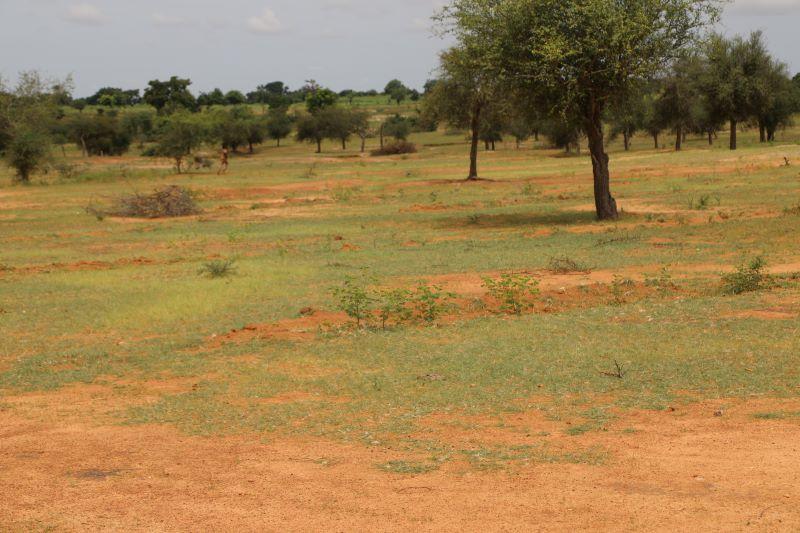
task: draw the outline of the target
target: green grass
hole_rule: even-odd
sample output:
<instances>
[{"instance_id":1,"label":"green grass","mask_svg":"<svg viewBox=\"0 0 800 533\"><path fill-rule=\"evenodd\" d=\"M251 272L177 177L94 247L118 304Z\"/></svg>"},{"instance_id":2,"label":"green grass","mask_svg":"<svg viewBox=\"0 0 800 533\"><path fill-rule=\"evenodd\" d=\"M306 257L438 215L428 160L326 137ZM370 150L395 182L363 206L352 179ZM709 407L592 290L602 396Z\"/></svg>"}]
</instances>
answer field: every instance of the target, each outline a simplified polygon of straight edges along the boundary
<instances>
[{"instance_id":1,"label":"green grass","mask_svg":"<svg viewBox=\"0 0 800 533\"><path fill-rule=\"evenodd\" d=\"M613 189L624 212L619 222L596 222L591 212L590 163L587 157L564 157L540 144L515 151L512 143L494 153L481 153L481 175L500 181L463 184L466 150L462 137L433 132L413 136L422 152L406 158L360 158L355 143L346 153L330 144L320 156L306 145L262 146L254 156L233 156L229 176L204 173L177 176L134 154L121 162L95 159L70 180L54 174L39 176L27 187L12 185L10 170L0 166L0 390L6 398L28 391L53 391L72 384L114 384L180 377L197 378L197 388L119 409L114 420L125 424L164 423L191 434L316 435L435 456L429 462L400 458L379 467L397 473L421 474L444 457L487 469L529 461L596 462L603 453L587 448L566 452L537 443L518 448L479 442L469 449L448 444L424 425L429 415L504 417L511 413L539 409L562 425L549 438L584 435L610 428L627 408L662 408L677 401L756 396L797 397L800 348L796 320L764 320L746 312L780 307L796 313L800 279L787 273L759 291L725 296L721 274L748 258L762 255L770 266L800 262L796 247L800 220L792 211L800 199L797 169L775 165L785 155L800 160L799 130L788 130L778 145L759 145L750 131L735 154L698 139L682 152L653 151L643 138L629 154L612 145ZM432 326L406 325L382 331L335 332L304 341L260 339L230 344L211 343L211 338L247 326L296 318L302 308L332 311L337 307L330 290L365 268L378 285L411 288L428 276L524 270L539 278L555 257L642 282L666 266L677 289L653 290L645 298L596 298L558 313L523 313L519 318L478 312ZM174 182L197 191L205 213L195 217L150 221L97 220L83 210L88 204ZM220 265L235 256L237 273L217 282L197 274L206 265ZM628 370L622 380L607 376L616 360ZM301 400L275 401L283 394L306 392ZM67 160L83 164L77 151L70 147Z\"/></svg>"}]
</instances>

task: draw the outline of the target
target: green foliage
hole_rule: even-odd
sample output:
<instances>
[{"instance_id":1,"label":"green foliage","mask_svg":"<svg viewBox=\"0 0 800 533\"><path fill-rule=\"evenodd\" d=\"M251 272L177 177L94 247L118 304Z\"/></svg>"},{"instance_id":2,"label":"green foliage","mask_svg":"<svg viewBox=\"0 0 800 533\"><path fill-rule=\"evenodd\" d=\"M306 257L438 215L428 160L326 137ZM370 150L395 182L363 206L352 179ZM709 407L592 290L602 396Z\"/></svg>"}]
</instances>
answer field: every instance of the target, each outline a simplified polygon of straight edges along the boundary
<instances>
[{"instance_id":1,"label":"green foliage","mask_svg":"<svg viewBox=\"0 0 800 533\"><path fill-rule=\"evenodd\" d=\"M663 267L655 277L646 277L644 282L647 287L655 288L659 293L660 295L665 296L677 288L667 267Z\"/></svg>"},{"instance_id":2,"label":"green foliage","mask_svg":"<svg viewBox=\"0 0 800 533\"><path fill-rule=\"evenodd\" d=\"M206 276L212 279L218 279L228 277L236 273L235 259L216 259L204 263L198 272L201 275Z\"/></svg>"},{"instance_id":3,"label":"green foliage","mask_svg":"<svg viewBox=\"0 0 800 533\"><path fill-rule=\"evenodd\" d=\"M183 159L206 141L209 135L209 126L200 115L193 115L186 112L177 112L162 120L157 129L156 136L155 154L161 156L174 159L177 172L181 173L183 169Z\"/></svg>"},{"instance_id":4,"label":"green foliage","mask_svg":"<svg viewBox=\"0 0 800 533\"><path fill-rule=\"evenodd\" d=\"M524 311L533 307L532 298L539 294L539 281L526 274L522 274L504 273L499 279L495 279L487 277L483 279L483 284L491 296L500 302L500 310L506 313L519 315Z\"/></svg>"},{"instance_id":5,"label":"green foliage","mask_svg":"<svg viewBox=\"0 0 800 533\"><path fill-rule=\"evenodd\" d=\"M69 138L87 155L122 155L129 149L132 139L131 132L118 117L107 113L93 115L86 113L80 113L70 117L67 126ZM141 122L137 123L131 121L128 125L137 129L144 126Z\"/></svg>"},{"instance_id":6,"label":"green foliage","mask_svg":"<svg viewBox=\"0 0 800 533\"><path fill-rule=\"evenodd\" d=\"M351 276L347 276L341 286L336 288L332 291L333 295L337 300L339 309L347 314L351 319L355 320L356 326L360 328L365 321L371 316L371 312L372 306L376 300L368 286L369 279L363 274L359 277Z\"/></svg>"},{"instance_id":7,"label":"green foliage","mask_svg":"<svg viewBox=\"0 0 800 533\"><path fill-rule=\"evenodd\" d=\"M16 170L17 179L23 183L29 183L31 174L41 167L47 159L49 154L49 136L38 129L27 127L19 127L15 132L5 149L6 162Z\"/></svg>"},{"instance_id":8,"label":"green foliage","mask_svg":"<svg viewBox=\"0 0 800 533\"><path fill-rule=\"evenodd\" d=\"M275 107L268 110L265 127L267 136L271 139L276 141L278 146L280 146L280 142L291 134L292 128L292 120L288 113L287 107Z\"/></svg>"},{"instance_id":9,"label":"green foliage","mask_svg":"<svg viewBox=\"0 0 800 533\"><path fill-rule=\"evenodd\" d=\"M395 115L385 121L382 127L382 131L383 135L388 136L400 141L406 141L412 130L412 126L410 120L399 115Z\"/></svg>"},{"instance_id":10,"label":"green foliage","mask_svg":"<svg viewBox=\"0 0 800 533\"><path fill-rule=\"evenodd\" d=\"M723 276L723 290L726 294L735 295L762 290L766 287L770 277L766 272L767 263L763 257L759 256L739 266L735 272Z\"/></svg>"},{"instance_id":11,"label":"green foliage","mask_svg":"<svg viewBox=\"0 0 800 533\"><path fill-rule=\"evenodd\" d=\"M314 114L324 109L334 106L338 100L338 95L331 90L326 88L316 87L306 96L306 106L309 113Z\"/></svg>"},{"instance_id":12,"label":"green foliage","mask_svg":"<svg viewBox=\"0 0 800 533\"><path fill-rule=\"evenodd\" d=\"M193 83L188 79L183 79L173 76L167 81L153 80L149 82L148 86L145 90L143 96L143 101L156 109L159 114L170 114L182 110L195 110L197 105L196 99L189 90L189 86Z\"/></svg>"},{"instance_id":13,"label":"green foliage","mask_svg":"<svg viewBox=\"0 0 800 533\"><path fill-rule=\"evenodd\" d=\"M378 315L380 319L382 329L386 329L387 325L392 321L396 324L400 324L407 321L411 318L412 314L409 304L411 296L411 292L405 289L386 289L379 292L377 297L378 307Z\"/></svg>"},{"instance_id":14,"label":"green foliage","mask_svg":"<svg viewBox=\"0 0 800 533\"><path fill-rule=\"evenodd\" d=\"M407 154L416 153L418 150L415 144L405 141L397 141L385 144L382 148L378 148L371 151L371 156L385 156Z\"/></svg>"},{"instance_id":15,"label":"green foliage","mask_svg":"<svg viewBox=\"0 0 800 533\"><path fill-rule=\"evenodd\" d=\"M439 317L453 308L452 300L455 296L453 293L445 292L441 287L420 282L410 297L410 303L415 312L417 317L426 323L431 324L435 322Z\"/></svg>"}]
</instances>

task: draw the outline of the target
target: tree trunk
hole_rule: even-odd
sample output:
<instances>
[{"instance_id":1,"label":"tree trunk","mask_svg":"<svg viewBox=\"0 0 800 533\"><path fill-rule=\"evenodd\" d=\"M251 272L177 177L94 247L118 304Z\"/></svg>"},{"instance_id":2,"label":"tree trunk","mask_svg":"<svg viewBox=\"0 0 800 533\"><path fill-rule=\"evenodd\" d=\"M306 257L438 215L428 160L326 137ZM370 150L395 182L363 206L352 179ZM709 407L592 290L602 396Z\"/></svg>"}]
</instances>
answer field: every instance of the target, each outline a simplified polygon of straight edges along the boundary
<instances>
[{"instance_id":1,"label":"tree trunk","mask_svg":"<svg viewBox=\"0 0 800 533\"><path fill-rule=\"evenodd\" d=\"M361 140L361 147L360 149L361 153L365 153L366 137L362 137Z\"/></svg>"},{"instance_id":2,"label":"tree trunk","mask_svg":"<svg viewBox=\"0 0 800 533\"><path fill-rule=\"evenodd\" d=\"M759 125L758 123L759 130L759 134L760 142L764 144L767 140L766 128L762 120L759 119Z\"/></svg>"},{"instance_id":3,"label":"tree trunk","mask_svg":"<svg viewBox=\"0 0 800 533\"><path fill-rule=\"evenodd\" d=\"M277 138L277 147L281 147L280 146L281 139L279 138Z\"/></svg>"},{"instance_id":4,"label":"tree trunk","mask_svg":"<svg viewBox=\"0 0 800 533\"><path fill-rule=\"evenodd\" d=\"M658 150L659 148L659 134L657 133L653 133L652 136L653 136L655 149Z\"/></svg>"},{"instance_id":5,"label":"tree trunk","mask_svg":"<svg viewBox=\"0 0 800 533\"><path fill-rule=\"evenodd\" d=\"M539 132L538 130L534 130L534 141L538 142L539 140Z\"/></svg>"},{"instance_id":6,"label":"tree trunk","mask_svg":"<svg viewBox=\"0 0 800 533\"><path fill-rule=\"evenodd\" d=\"M713 134L710 130L708 133L708 142L709 146L713 146Z\"/></svg>"},{"instance_id":7,"label":"tree trunk","mask_svg":"<svg viewBox=\"0 0 800 533\"><path fill-rule=\"evenodd\" d=\"M629 151L630 147L630 142L629 137L627 132L623 132L624 149L625 151Z\"/></svg>"},{"instance_id":8,"label":"tree trunk","mask_svg":"<svg viewBox=\"0 0 800 533\"><path fill-rule=\"evenodd\" d=\"M384 125L382 124L380 128L379 134L380 138L380 148L383 149L384 147Z\"/></svg>"},{"instance_id":9,"label":"tree trunk","mask_svg":"<svg viewBox=\"0 0 800 533\"><path fill-rule=\"evenodd\" d=\"M520 144L521 144L519 139L516 139L516 149L519 150L520 148Z\"/></svg>"},{"instance_id":10,"label":"tree trunk","mask_svg":"<svg viewBox=\"0 0 800 533\"><path fill-rule=\"evenodd\" d=\"M618 219L617 204L610 191L609 157L605 151L602 118L602 111L595 101L593 102L585 119L585 126L593 168L595 204L598 220Z\"/></svg>"},{"instance_id":11,"label":"tree trunk","mask_svg":"<svg viewBox=\"0 0 800 533\"><path fill-rule=\"evenodd\" d=\"M319 154L322 152L321 145L321 139L319 139L315 142L317 142L317 152L315 153Z\"/></svg>"},{"instance_id":12,"label":"tree trunk","mask_svg":"<svg viewBox=\"0 0 800 533\"><path fill-rule=\"evenodd\" d=\"M84 136L81 136L80 139L82 148L83 158L88 157L88 152Z\"/></svg>"},{"instance_id":13,"label":"tree trunk","mask_svg":"<svg viewBox=\"0 0 800 533\"><path fill-rule=\"evenodd\" d=\"M737 127L738 125L736 119L730 119L730 150L737 150Z\"/></svg>"},{"instance_id":14,"label":"tree trunk","mask_svg":"<svg viewBox=\"0 0 800 533\"><path fill-rule=\"evenodd\" d=\"M491 144L491 151L496 151L496 146L495 141L492 141Z\"/></svg>"},{"instance_id":15,"label":"tree trunk","mask_svg":"<svg viewBox=\"0 0 800 533\"><path fill-rule=\"evenodd\" d=\"M775 140L775 128L767 128L767 141L770 142L774 142Z\"/></svg>"},{"instance_id":16,"label":"tree trunk","mask_svg":"<svg viewBox=\"0 0 800 533\"><path fill-rule=\"evenodd\" d=\"M478 154L478 147L480 138L480 124L481 106L480 104L476 104L473 110L471 122L471 129L472 135L470 155L470 168L467 180L477 180L478 178L477 162Z\"/></svg>"},{"instance_id":17,"label":"tree trunk","mask_svg":"<svg viewBox=\"0 0 800 533\"><path fill-rule=\"evenodd\" d=\"M676 139L675 150L677 151L681 151L682 147L683 136L682 127L680 124L676 129Z\"/></svg>"},{"instance_id":18,"label":"tree trunk","mask_svg":"<svg viewBox=\"0 0 800 533\"><path fill-rule=\"evenodd\" d=\"M254 147L252 142L250 142L248 143L249 147L249 153L252 154L254 153Z\"/></svg>"},{"instance_id":19,"label":"tree trunk","mask_svg":"<svg viewBox=\"0 0 800 533\"><path fill-rule=\"evenodd\" d=\"M342 139L342 150L345 151L347 149L346 144L346 140L344 139Z\"/></svg>"}]
</instances>

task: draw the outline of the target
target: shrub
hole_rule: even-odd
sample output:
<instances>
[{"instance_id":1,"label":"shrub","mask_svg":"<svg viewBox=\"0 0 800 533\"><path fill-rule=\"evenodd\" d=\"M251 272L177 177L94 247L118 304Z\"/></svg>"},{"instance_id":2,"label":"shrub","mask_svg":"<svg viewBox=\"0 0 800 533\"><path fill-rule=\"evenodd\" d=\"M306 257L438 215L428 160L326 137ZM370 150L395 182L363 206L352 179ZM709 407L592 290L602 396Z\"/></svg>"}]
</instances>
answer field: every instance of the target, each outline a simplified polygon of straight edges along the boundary
<instances>
[{"instance_id":1,"label":"shrub","mask_svg":"<svg viewBox=\"0 0 800 533\"><path fill-rule=\"evenodd\" d=\"M418 151L416 145L412 143L402 140L387 144L383 148L379 148L371 152L371 156L384 156L406 154L415 153Z\"/></svg>"},{"instance_id":2,"label":"shrub","mask_svg":"<svg viewBox=\"0 0 800 533\"><path fill-rule=\"evenodd\" d=\"M361 327L363 322L370 317L372 305L375 301L367 287L367 279L364 277L358 278L351 276L347 276L344 281L341 287L337 287L332 291L334 296L338 301L338 307L356 322L356 327Z\"/></svg>"},{"instance_id":3,"label":"shrub","mask_svg":"<svg viewBox=\"0 0 800 533\"><path fill-rule=\"evenodd\" d=\"M235 273L236 269L234 259L217 259L204 263L199 272L199 274L208 276L209 278L216 279L226 277Z\"/></svg>"},{"instance_id":4,"label":"shrub","mask_svg":"<svg viewBox=\"0 0 800 533\"><path fill-rule=\"evenodd\" d=\"M411 295L410 291L403 289L391 289L380 292L378 295L379 308L378 309L381 322L381 328L384 329L392 319L397 324L403 323L411 318L412 312L408 306Z\"/></svg>"},{"instance_id":5,"label":"shrub","mask_svg":"<svg viewBox=\"0 0 800 533\"><path fill-rule=\"evenodd\" d=\"M49 150L49 138L44 134L37 130L31 128L18 131L10 140L5 149L5 155L9 166L15 169L17 173L16 175L19 182L26 183L30 181L31 174L43 166L48 156Z\"/></svg>"},{"instance_id":6,"label":"shrub","mask_svg":"<svg viewBox=\"0 0 800 533\"><path fill-rule=\"evenodd\" d=\"M655 288L662 296L666 295L671 291L677 288L667 267L663 267L656 277L645 277L645 286Z\"/></svg>"},{"instance_id":7,"label":"shrub","mask_svg":"<svg viewBox=\"0 0 800 533\"><path fill-rule=\"evenodd\" d=\"M106 214L121 217L150 218L173 217L187 216L199 213L200 209L196 203L192 192L180 186L171 185L157 189L152 194L141 194L137 193L123 196L117 200L112 210Z\"/></svg>"},{"instance_id":8,"label":"shrub","mask_svg":"<svg viewBox=\"0 0 800 533\"><path fill-rule=\"evenodd\" d=\"M769 279L769 275L765 272L766 266L766 262L763 257L754 257L749 263L742 264L735 272L723 276L723 284L724 292L728 294L736 295L748 292L752 292L760 290L764 288Z\"/></svg>"},{"instance_id":9,"label":"shrub","mask_svg":"<svg viewBox=\"0 0 800 533\"><path fill-rule=\"evenodd\" d=\"M498 279L484 278L484 286L492 297L498 300L501 304L501 311L511 314L521 314L523 310L530 309L533 305L529 298L536 296L539 292L538 286L539 282L528 275L522 274L512 274L508 273L503 275Z\"/></svg>"},{"instance_id":10,"label":"shrub","mask_svg":"<svg viewBox=\"0 0 800 533\"><path fill-rule=\"evenodd\" d=\"M576 261L566 256L559 257L554 257L550 259L548 269L554 273L561 274L580 272L587 273L591 271L591 268Z\"/></svg>"},{"instance_id":11,"label":"shrub","mask_svg":"<svg viewBox=\"0 0 800 533\"><path fill-rule=\"evenodd\" d=\"M443 291L441 287L420 282L416 289L410 296L411 304L418 318L429 324L433 323L443 314L453 307L450 301L454 298L454 294Z\"/></svg>"}]
</instances>

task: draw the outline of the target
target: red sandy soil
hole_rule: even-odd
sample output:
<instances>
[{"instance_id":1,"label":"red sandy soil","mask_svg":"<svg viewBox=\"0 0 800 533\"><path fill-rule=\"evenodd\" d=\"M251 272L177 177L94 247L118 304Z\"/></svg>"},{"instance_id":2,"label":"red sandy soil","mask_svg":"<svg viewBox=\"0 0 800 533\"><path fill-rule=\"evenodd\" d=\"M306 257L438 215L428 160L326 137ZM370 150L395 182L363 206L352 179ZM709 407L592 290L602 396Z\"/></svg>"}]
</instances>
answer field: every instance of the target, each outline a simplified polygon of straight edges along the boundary
<instances>
[{"instance_id":1,"label":"red sandy soil","mask_svg":"<svg viewBox=\"0 0 800 533\"><path fill-rule=\"evenodd\" d=\"M58 417L36 422L0 410L0 529L15 531L46 530L195 531L576 531L797 531L800 527L800 425L797 420L755 420L752 413L800 409L798 401L751 400L747 402L707 402L660 412L633 412L622 416L608 430L570 438L560 433L555 439L579 446L600 446L609 454L605 464L532 464L486 473L456 461L424 475L402 475L383 472L374 465L403 457L390 449L312 439L281 438L264 443L262 435L210 438L184 436L170 427L96 425ZM463 448L473 435L461 429L442 437ZM492 438L520 444L531 440L530 435L510 433ZM531 431L553 428L538 415L526 419Z\"/></svg>"}]
</instances>

